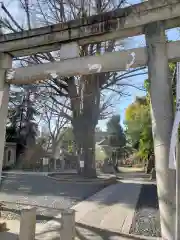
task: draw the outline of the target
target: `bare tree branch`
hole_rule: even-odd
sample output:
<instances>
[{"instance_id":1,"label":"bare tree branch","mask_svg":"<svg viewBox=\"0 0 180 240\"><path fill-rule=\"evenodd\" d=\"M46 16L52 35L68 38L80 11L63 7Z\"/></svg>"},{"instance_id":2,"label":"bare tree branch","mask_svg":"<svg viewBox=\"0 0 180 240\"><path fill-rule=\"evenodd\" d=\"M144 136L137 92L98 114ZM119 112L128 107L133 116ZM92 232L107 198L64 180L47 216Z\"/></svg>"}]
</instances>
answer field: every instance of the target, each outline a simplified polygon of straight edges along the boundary
<instances>
[{"instance_id":1,"label":"bare tree branch","mask_svg":"<svg viewBox=\"0 0 180 240\"><path fill-rule=\"evenodd\" d=\"M5 4L1 3L1 7L10 19L19 30L23 31L23 27L22 29L21 27L13 17L4 5ZM10 24L8 27L8 28L11 27L11 31L12 29L11 25Z\"/></svg>"}]
</instances>

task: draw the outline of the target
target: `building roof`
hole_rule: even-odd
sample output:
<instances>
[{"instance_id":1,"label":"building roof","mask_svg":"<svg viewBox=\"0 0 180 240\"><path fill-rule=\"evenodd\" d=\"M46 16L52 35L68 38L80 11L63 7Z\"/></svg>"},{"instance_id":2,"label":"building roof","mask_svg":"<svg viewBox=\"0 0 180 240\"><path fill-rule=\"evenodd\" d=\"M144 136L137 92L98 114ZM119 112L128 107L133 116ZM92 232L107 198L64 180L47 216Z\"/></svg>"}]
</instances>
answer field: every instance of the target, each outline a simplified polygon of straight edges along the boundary
<instances>
[{"instance_id":1,"label":"building roof","mask_svg":"<svg viewBox=\"0 0 180 240\"><path fill-rule=\"evenodd\" d=\"M15 146L16 148L17 143L13 142L6 142L5 145L5 147L11 146Z\"/></svg>"}]
</instances>

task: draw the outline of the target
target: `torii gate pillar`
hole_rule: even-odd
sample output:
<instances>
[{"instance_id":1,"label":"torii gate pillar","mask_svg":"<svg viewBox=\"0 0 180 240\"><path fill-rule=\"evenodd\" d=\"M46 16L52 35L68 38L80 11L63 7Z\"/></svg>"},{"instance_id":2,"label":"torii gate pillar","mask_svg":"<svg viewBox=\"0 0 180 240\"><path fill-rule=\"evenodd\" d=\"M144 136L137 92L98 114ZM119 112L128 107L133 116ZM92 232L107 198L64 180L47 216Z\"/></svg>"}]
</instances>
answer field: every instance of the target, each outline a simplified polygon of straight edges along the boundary
<instances>
[{"instance_id":1,"label":"torii gate pillar","mask_svg":"<svg viewBox=\"0 0 180 240\"><path fill-rule=\"evenodd\" d=\"M0 182L1 180L2 170L4 154L5 137L6 131L7 116L8 112L9 93L9 85L5 83L5 70L12 67L12 59L10 55L2 53L0 53Z\"/></svg>"},{"instance_id":2,"label":"torii gate pillar","mask_svg":"<svg viewBox=\"0 0 180 240\"><path fill-rule=\"evenodd\" d=\"M174 239L175 225L175 171L169 169L169 155L170 141L173 122L174 115L173 112L173 102L171 84L171 79L169 71L168 63L167 48L167 40L165 34L165 30L163 22L157 22L148 25L145 30L148 56L148 69L150 82L150 91L152 107L151 109L152 123L152 128L154 143L154 148L156 163L156 173L158 193L161 224L162 239Z\"/></svg>"}]
</instances>

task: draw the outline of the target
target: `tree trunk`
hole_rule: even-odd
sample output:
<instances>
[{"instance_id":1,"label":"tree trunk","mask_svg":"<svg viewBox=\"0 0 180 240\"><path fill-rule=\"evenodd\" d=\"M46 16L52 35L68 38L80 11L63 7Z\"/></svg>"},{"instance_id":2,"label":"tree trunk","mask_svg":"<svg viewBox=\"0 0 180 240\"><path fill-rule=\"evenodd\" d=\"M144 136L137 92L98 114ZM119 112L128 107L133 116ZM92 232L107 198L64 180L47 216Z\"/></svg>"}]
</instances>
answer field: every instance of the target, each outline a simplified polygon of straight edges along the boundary
<instances>
[{"instance_id":1,"label":"tree trunk","mask_svg":"<svg viewBox=\"0 0 180 240\"><path fill-rule=\"evenodd\" d=\"M89 138L85 138L83 146L83 151L84 159L86 159L84 167L84 176L91 177L96 177L96 173L95 160L95 147L94 136L94 132L93 130L87 135L88 137Z\"/></svg>"},{"instance_id":2,"label":"tree trunk","mask_svg":"<svg viewBox=\"0 0 180 240\"><path fill-rule=\"evenodd\" d=\"M81 77L83 88L83 93L80 98L78 95L76 86L74 81L69 80L68 85L69 89L69 93L71 97L71 107L73 114L73 118L71 122L72 123L75 140L76 144L78 148L78 159L84 161L84 168L79 172L85 177L96 177L95 158L95 143L94 138L95 132L95 128L97 124L100 113L100 96L99 83L98 78L99 80L99 75L90 75Z\"/></svg>"},{"instance_id":3,"label":"tree trunk","mask_svg":"<svg viewBox=\"0 0 180 240\"><path fill-rule=\"evenodd\" d=\"M92 177L96 177L95 157L95 140L94 142L95 129L89 127L87 128L80 126L74 126L74 132L75 140L77 144L78 148L78 157L79 161L84 161L84 168L82 169L81 170L78 162L78 172L85 177L92 178Z\"/></svg>"}]
</instances>

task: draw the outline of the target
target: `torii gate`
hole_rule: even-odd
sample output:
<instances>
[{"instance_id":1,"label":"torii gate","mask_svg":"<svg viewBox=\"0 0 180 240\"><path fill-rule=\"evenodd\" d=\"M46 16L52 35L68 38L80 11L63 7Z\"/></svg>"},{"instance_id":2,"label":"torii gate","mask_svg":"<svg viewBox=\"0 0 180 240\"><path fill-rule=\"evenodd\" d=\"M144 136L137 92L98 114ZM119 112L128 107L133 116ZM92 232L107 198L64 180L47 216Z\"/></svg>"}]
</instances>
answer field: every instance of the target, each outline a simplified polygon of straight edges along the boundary
<instances>
[{"instance_id":1,"label":"torii gate","mask_svg":"<svg viewBox=\"0 0 180 240\"><path fill-rule=\"evenodd\" d=\"M68 76L80 74L91 74L97 72L97 66L101 66L100 72L108 72L112 71L125 70L127 62L131 60L130 54L134 52L136 56L132 68L148 65L148 69L151 82L152 122L155 154L156 160L156 166L159 202L161 217L161 224L163 239L173 239L174 229L174 220L175 172L168 169L168 163L170 138L173 121L173 115L171 89L169 82L168 60L173 61L180 59L180 42L166 43L165 30L171 28L180 26L180 0L149 0L149 1L114 11L101 14L84 19L76 20L65 23L31 30L22 32L4 35L0 37L0 141L0 171L2 168L5 134L8 105L8 84L29 84L38 80L45 80L53 72L58 75L63 76ZM78 46L85 44L129 37L142 34L145 34L147 48L138 48L125 51L110 53L106 53L101 56L92 56L80 58L78 55ZM17 57L35 54L35 53L46 52L61 49L61 61L53 63L49 63L28 67L15 69L10 71L12 62L12 57ZM67 53L67 48L72 50Z\"/></svg>"}]
</instances>

